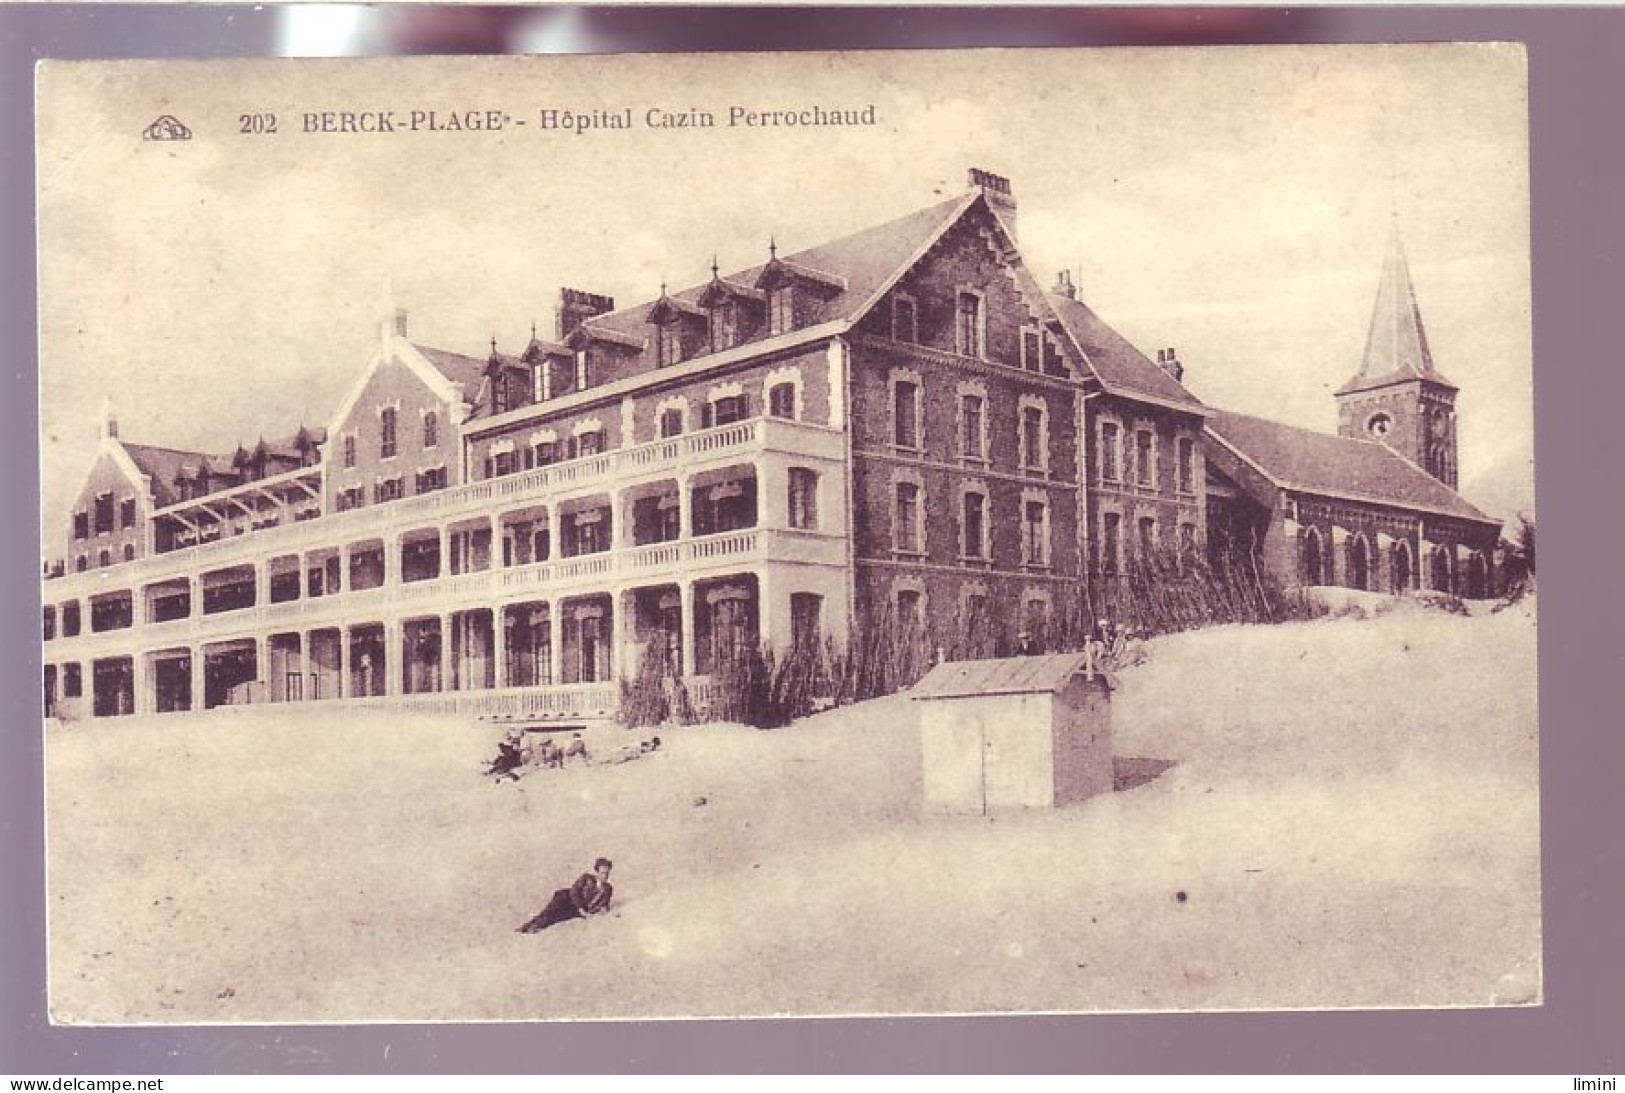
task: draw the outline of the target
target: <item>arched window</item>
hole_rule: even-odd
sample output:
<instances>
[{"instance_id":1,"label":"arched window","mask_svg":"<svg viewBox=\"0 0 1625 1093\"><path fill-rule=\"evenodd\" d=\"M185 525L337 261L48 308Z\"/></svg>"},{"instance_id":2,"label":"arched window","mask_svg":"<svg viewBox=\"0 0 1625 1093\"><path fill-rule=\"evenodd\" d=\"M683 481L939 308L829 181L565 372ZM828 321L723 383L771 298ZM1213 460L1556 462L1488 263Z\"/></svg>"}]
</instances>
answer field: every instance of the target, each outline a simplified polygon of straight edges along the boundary
<instances>
[{"instance_id":1,"label":"arched window","mask_svg":"<svg viewBox=\"0 0 1625 1093\"><path fill-rule=\"evenodd\" d=\"M1432 588L1437 591L1448 592L1453 591L1453 567L1451 555L1445 547L1441 546L1436 548L1432 556L1431 569L1431 580Z\"/></svg>"},{"instance_id":2,"label":"arched window","mask_svg":"<svg viewBox=\"0 0 1625 1093\"><path fill-rule=\"evenodd\" d=\"M1358 534L1348 539L1346 572L1348 586L1355 589L1366 590L1370 588L1369 555L1367 542L1363 534Z\"/></svg>"},{"instance_id":3,"label":"arched window","mask_svg":"<svg viewBox=\"0 0 1625 1093\"><path fill-rule=\"evenodd\" d=\"M1413 578L1413 567L1411 551L1407 542L1400 540L1395 543L1391 551L1391 583L1393 591L1402 592L1411 589Z\"/></svg>"},{"instance_id":4,"label":"arched window","mask_svg":"<svg viewBox=\"0 0 1625 1093\"><path fill-rule=\"evenodd\" d=\"M1323 583L1324 564L1322 540L1316 528L1308 528L1302 537L1301 544L1300 574L1305 585L1319 585Z\"/></svg>"}]
</instances>

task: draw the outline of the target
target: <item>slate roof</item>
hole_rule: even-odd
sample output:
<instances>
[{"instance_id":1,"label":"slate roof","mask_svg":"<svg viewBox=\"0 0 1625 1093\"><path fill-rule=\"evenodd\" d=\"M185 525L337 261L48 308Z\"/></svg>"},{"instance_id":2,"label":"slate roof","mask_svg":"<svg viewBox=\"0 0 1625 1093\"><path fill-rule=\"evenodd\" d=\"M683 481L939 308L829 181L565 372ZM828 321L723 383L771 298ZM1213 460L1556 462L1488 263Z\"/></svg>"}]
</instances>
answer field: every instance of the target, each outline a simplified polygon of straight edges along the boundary
<instances>
[{"instance_id":1,"label":"slate roof","mask_svg":"<svg viewBox=\"0 0 1625 1093\"><path fill-rule=\"evenodd\" d=\"M465 402L477 406L485 377L486 360L473 358L465 355L420 344L413 343L413 347L421 354L448 380L459 388ZM516 359L505 358L516 366L522 363Z\"/></svg>"},{"instance_id":2,"label":"slate roof","mask_svg":"<svg viewBox=\"0 0 1625 1093\"><path fill-rule=\"evenodd\" d=\"M1260 469L1279 488L1359 499L1408 507L1420 507L1469 520L1499 525L1452 489L1380 442L1328 434L1227 411L1217 411L1207 423L1208 431Z\"/></svg>"},{"instance_id":3,"label":"slate roof","mask_svg":"<svg viewBox=\"0 0 1625 1093\"><path fill-rule=\"evenodd\" d=\"M1108 325L1088 306L1072 298L1051 294L1048 299L1067 332L1082 350L1097 376L1109 391L1128 395L1141 394L1200 410L1205 406L1167 372L1148 358Z\"/></svg>"},{"instance_id":4,"label":"slate roof","mask_svg":"<svg viewBox=\"0 0 1625 1093\"><path fill-rule=\"evenodd\" d=\"M1393 226L1359 373L1338 390L1338 394L1414 379L1426 379L1454 387L1434 366L1397 223Z\"/></svg>"},{"instance_id":5,"label":"slate roof","mask_svg":"<svg viewBox=\"0 0 1625 1093\"><path fill-rule=\"evenodd\" d=\"M959 196L819 246L779 256L780 265L813 271L833 280L818 280L830 290L819 295L802 327L816 326L831 321L854 321L881 288L907 268L926 246L980 198L979 193ZM633 372L654 366L647 316L654 299L590 319L583 325L589 329L608 329L646 344ZM767 262L745 269L721 274L721 280L748 287L754 286ZM667 294L674 299L695 306L712 282L708 280Z\"/></svg>"},{"instance_id":6,"label":"slate roof","mask_svg":"<svg viewBox=\"0 0 1625 1093\"><path fill-rule=\"evenodd\" d=\"M180 500L174 488L175 479L183 468L190 469L207 457L206 453L133 443L121 440L120 444L144 475L149 478L155 504L162 507Z\"/></svg>"},{"instance_id":7,"label":"slate roof","mask_svg":"<svg viewBox=\"0 0 1625 1093\"><path fill-rule=\"evenodd\" d=\"M1081 652L972 661L943 662L931 669L908 693L914 700L1010 694L1051 693L1058 691L1083 669L1088 655Z\"/></svg>"}]
</instances>

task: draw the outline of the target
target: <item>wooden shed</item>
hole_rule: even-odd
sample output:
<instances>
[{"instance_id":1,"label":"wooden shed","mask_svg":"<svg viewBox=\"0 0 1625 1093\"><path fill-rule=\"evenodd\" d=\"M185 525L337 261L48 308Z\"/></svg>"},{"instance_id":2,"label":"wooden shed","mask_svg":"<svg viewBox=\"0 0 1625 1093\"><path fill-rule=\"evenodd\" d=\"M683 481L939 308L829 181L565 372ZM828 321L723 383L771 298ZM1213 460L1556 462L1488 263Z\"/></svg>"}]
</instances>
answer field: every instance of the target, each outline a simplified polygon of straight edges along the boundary
<instances>
[{"instance_id":1,"label":"wooden shed","mask_svg":"<svg viewBox=\"0 0 1625 1093\"><path fill-rule=\"evenodd\" d=\"M1078 801L1113 789L1110 685L1085 653L940 663L909 692L919 705L925 810L935 812L983 814L1000 809L1052 807Z\"/></svg>"}]
</instances>

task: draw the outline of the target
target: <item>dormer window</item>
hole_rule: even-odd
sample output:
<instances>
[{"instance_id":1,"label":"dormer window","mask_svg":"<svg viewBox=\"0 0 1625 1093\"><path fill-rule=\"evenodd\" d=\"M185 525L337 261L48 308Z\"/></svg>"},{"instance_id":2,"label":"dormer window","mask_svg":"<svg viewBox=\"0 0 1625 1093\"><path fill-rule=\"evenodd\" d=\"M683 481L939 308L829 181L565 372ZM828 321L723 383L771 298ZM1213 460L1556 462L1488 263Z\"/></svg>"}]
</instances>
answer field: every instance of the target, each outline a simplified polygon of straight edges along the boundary
<instances>
[{"instance_id":1,"label":"dormer window","mask_svg":"<svg viewBox=\"0 0 1625 1093\"><path fill-rule=\"evenodd\" d=\"M660 367L667 367L682 361L682 347L680 331L677 323L669 323L656 326L657 362Z\"/></svg>"},{"instance_id":2,"label":"dormer window","mask_svg":"<svg viewBox=\"0 0 1625 1093\"><path fill-rule=\"evenodd\" d=\"M737 308L733 302L729 301L709 309L709 330L710 348L712 352L719 352L735 346L738 340Z\"/></svg>"},{"instance_id":3,"label":"dormer window","mask_svg":"<svg viewBox=\"0 0 1625 1093\"><path fill-rule=\"evenodd\" d=\"M770 335L778 335L791 331L794 326L792 288L788 285L782 285L767 292L767 304L769 328Z\"/></svg>"}]
</instances>

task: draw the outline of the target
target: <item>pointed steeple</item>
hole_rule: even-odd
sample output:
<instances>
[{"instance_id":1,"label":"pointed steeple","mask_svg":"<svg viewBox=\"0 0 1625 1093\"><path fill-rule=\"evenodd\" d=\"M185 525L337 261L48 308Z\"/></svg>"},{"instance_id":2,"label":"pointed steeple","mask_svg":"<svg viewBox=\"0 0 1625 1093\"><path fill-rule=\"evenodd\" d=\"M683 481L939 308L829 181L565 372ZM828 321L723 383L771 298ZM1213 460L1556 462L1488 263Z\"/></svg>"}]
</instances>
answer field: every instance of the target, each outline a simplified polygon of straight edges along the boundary
<instances>
[{"instance_id":1,"label":"pointed steeple","mask_svg":"<svg viewBox=\"0 0 1625 1093\"><path fill-rule=\"evenodd\" d=\"M1445 384L1449 382L1434 368L1401 237L1396 214L1391 220L1389 241L1360 370L1339 392L1344 392L1413 379L1426 379Z\"/></svg>"}]
</instances>

